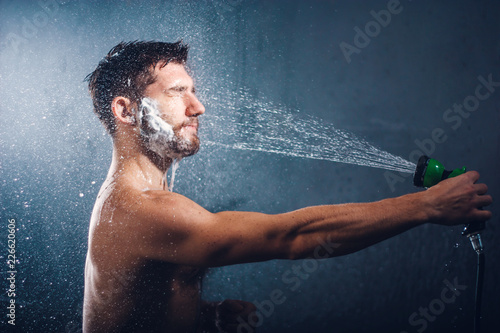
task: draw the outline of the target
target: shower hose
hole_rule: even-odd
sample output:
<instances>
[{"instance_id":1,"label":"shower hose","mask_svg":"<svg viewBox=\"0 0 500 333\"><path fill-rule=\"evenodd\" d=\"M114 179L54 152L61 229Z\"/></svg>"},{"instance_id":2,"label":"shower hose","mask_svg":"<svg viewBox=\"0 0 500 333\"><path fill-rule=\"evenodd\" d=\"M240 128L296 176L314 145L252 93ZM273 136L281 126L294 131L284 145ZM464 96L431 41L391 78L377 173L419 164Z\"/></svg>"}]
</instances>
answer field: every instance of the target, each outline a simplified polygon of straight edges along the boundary
<instances>
[{"instance_id":1,"label":"shower hose","mask_svg":"<svg viewBox=\"0 0 500 333\"><path fill-rule=\"evenodd\" d=\"M484 252L480 252L482 253L477 253L477 271L476 282L475 301L475 305L474 328L474 333L480 333L480 323L481 309L482 293L484 276L485 262L485 257Z\"/></svg>"},{"instance_id":2,"label":"shower hose","mask_svg":"<svg viewBox=\"0 0 500 333\"><path fill-rule=\"evenodd\" d=\"M477 254L477 266L476 283L475 298L474 321L474 333L480 333L481 304L482 300L482 294L484 278L485 260L485 256L480 233L485 227L485 221L480 223L466 225L461 235L463 235L468 237L474 250Z\"/></svg>"}]
</instances>

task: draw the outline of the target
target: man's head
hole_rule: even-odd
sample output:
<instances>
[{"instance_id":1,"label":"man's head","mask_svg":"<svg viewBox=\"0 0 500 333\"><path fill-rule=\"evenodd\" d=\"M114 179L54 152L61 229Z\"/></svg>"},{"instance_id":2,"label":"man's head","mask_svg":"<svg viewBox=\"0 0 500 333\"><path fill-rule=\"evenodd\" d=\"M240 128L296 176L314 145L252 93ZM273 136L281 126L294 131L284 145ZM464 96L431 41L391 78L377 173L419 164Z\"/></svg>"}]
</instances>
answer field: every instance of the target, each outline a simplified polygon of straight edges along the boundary
<instances>
[{"instance_id":1,"label":"man's head","mask_svg":"<svg viewBox=\"0 0 500 333\"><path fill-rule=\"evenodd\" d=\"M161 157L180 157L192 155L198 150L199 142L197 135L197 116L204 112L204 108L194 94L193 81L184 68L187 58L188 46L180 42L173 43L155 42L122 42L113 48L99 64L95 71L87 76L95 112L113 138L119 128L135 127L139 131L144 147Z\"/></svg>"}]
</instances>

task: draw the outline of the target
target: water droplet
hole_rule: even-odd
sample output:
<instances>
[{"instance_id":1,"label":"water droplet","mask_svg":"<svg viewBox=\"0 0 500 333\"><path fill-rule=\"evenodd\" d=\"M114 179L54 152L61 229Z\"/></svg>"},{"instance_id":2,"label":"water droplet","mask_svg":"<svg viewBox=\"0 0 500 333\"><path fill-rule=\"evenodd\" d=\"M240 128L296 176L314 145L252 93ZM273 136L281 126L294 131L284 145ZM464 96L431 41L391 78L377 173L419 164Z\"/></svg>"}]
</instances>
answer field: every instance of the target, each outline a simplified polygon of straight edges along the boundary
<instances>
[{"instance_id":1,"label":"water droplet","mask_svg":"<svg viewBox=\"0 0 500 333\"><path fill-rule=\"evenodd\" d=\"M285 106L265 101L257 102L253 96L245 91L228 97L235 99L233 104L240 105L245 108L244 117L228 114L215 116L208 122L208 126L218 126L218 121L230 125L223 138L215 136L203 141L207 144L235 149L274 153L297 157L319 159L361 165L413 174L416 166L415 164L400 157L384 151L372 145L365 140L348 131L338 129L322 120L311 116L299 116L300 110L291 109ZM218 133L214 131L208 130L212 133Z\"/></svg>"}]
</instances>

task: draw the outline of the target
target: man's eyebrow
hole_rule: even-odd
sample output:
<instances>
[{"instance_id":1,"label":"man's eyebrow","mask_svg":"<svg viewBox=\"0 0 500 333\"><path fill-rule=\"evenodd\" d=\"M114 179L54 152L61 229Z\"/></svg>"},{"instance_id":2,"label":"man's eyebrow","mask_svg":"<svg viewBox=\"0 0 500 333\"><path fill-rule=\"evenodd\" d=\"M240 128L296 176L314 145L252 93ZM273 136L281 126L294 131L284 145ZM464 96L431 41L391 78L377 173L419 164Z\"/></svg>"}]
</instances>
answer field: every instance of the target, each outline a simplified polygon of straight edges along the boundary
<instances>
[{"instance_id":1,"label":"man's eyebrow","mask_svg":"<svg viewBox=\"0 0 500 333\"><path fill-rule=\"evenodd\" d=\"M163 92L172 91L183 91L188 90L188 85L178 84L174 85L174 86L164 89ZM191 91L193 94L196 93L196 88L193 86L191 89Z\"/></svg>"},{"instance_id":2,"label":"man's eyebrow","mask_svg":"<svg viewBox=\"0 0 500 333\"><path fill-rule=\"evenodd\" d=\"M164 89L164 92L175 90L187 90L188 88L188 86L183 84L176 84L172 86Z\"/></svg>"}]
</instances>

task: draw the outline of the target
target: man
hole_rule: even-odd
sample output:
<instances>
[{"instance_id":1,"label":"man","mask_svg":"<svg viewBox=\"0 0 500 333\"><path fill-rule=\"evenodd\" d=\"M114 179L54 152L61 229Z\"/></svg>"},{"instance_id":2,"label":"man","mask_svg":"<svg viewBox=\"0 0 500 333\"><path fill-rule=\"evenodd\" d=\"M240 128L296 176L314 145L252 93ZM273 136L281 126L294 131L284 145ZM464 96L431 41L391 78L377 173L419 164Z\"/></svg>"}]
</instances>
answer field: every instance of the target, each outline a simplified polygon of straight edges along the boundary
<instances>
[{"instance_id":1,"label":"man","mask_svg":"<svg viewBox=\"0 0 500 333\"><path fill-rule=\"evenodd\" d=\"M452 225L484 221L490 218L491 212L480 209L492 202L485 184L476 184L479 174L474 171L442 182L426 191L371 203L364 203L309 207L288 213L273 215L249 212L230 212L210 213L186 197L166 190L166 172L173 162L197 152L200 143L197 135L198 117L206 111L196 96L193 81L186 71L187 46L181 43L132 42L120 44L113 48L88 78L95 111L113 138L113 155L110 170L98 195L90 222L88 250L85 272L84 332L185 332L220 331L237 332L238 323L256 309L251 303L233 300L212 304L200 301L200 285L204 268L277 259L300 259L313 255L319 245L326 240L340 245L329 256L338 256L354 252L425 223Z\"/></svg>"}]
</instances>

